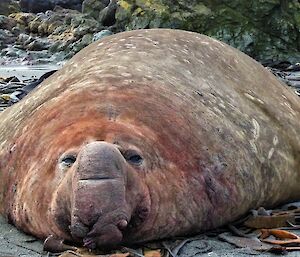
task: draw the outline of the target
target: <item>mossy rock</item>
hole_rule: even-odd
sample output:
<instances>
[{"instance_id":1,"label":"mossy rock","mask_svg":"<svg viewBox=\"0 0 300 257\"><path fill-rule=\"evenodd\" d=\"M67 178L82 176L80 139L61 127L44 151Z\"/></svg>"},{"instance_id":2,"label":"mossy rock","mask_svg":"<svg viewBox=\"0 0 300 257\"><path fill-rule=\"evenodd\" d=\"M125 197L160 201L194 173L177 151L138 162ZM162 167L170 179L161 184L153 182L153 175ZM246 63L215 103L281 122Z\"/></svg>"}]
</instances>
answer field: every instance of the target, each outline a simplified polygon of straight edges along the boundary
<instances>
[{"instance_id":1,"label":"mossy rock","mask_svg":"<svg viewBox=\"0 0 300 257\"><path fill-rule=\"evenodd\" d=\"M237 48L260 61L271 61L288 60L294 62L300 60L300 3L296 0L222 0L218 1L214 0L205 0L201 1L195 0L188 1L178 0L119 0L119 5L116 15L117 25L119 30L129 30L145 28L155 28L162 27L182 29L193 31L205 34L223 41Z\"/></svg>"},{"instance_id":2,"label":"mossy rock","mask_svg":"<svg viewBox=\"0 0 300 257\"><path fill-rule=\"evenodd\" d=\"M105 8L107 4L103 1L95 0L84 0L82 6L82 13L84 13L96 19L97 19L101 10Z\"/></svg>"},{"instance_id":3,"label":"mossy rock","mask_svg":"<svg viewBox=\"0 0 300 257\"><path fill-rule=\"evenodd\" d=\"M31 13L26 13L20 12L18 13L14 13L9 15L9 17L14 19L18 24L25 26L25 27L29 25L29 23L35 19L36 17L36 15Z\"/></svg>"}]
</instances>

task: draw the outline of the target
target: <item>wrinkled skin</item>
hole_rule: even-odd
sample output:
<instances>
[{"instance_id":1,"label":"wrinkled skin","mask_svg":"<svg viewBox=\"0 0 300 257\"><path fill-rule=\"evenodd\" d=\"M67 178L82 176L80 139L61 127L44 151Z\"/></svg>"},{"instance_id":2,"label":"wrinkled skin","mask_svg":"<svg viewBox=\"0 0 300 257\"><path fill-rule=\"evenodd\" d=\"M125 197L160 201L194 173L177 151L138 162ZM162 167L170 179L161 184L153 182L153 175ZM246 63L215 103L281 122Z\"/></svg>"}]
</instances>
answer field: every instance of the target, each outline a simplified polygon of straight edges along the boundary
<instances>
[{"instance_id":1,"label":"wrinkled skin","mask_svg":"<svg viewBox=\"0 0 300 257\"><path fill-rule=\"evenodd\" d=\"M300 125L300 101L271 74L255 61L238 51L217 41L195 33L172 30L143 30L117 34L94 43L83 50L20 102L3 112L0 117L0 191L1 213L22 230L43 239L50 235L84 244L89 248L113 246L199 232L218 227L236 219L251 209L262 205L271 206L290 200L299 199Z\"/></svg>"}]
</instances>

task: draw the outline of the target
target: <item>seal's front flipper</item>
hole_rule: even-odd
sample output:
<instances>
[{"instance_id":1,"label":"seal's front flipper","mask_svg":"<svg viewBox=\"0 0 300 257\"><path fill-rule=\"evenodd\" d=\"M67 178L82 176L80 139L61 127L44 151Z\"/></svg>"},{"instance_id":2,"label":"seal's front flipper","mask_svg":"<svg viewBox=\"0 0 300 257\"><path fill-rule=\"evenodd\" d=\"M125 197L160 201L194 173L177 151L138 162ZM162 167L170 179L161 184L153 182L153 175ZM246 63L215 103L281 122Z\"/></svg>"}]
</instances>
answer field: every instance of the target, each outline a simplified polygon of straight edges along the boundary
<instances>
[{"instance_id":1,"label":"seal's front flipper","mask_svg":"<svg viewBox=\"0 0 300 257\"><path fill-rule=\"evenodd\" d=\"M76 247L65 244L63 239L56 238L52 234L45 239L44 244L43 250L47 252L56 253L64 252L65 251L69 250L76 251L77 249Z\"/></svg>"}]
</instances>

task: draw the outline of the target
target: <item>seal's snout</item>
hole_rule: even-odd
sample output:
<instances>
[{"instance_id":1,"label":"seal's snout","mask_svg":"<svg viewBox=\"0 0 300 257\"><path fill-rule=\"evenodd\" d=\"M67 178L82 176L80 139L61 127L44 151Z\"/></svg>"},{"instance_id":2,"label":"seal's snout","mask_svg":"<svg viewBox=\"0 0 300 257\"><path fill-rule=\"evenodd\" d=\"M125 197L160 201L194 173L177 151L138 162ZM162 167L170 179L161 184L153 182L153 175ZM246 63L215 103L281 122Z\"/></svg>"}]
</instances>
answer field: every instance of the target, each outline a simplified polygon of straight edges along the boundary
<instances>
[{"instance_id":1,"label":"seal's snout","mask_svg":"<svg viewBox=\"0 0 300 257\"><path fill-rule=\"evenodd\" d=\"M122 231L126 228L131 216L131 209L126 200L126 182L127 176L125 167L126 163L122 155L116 146L108 143L98 141L85 145L79 154L74 169L74 173L72 181L73 189L73 196L71 202L71 224L70 228L72 236L77 239L82 239L87 247L92 248L104 245L113 245L121 242L123 238Z\"/></svg>"}]
</instances>

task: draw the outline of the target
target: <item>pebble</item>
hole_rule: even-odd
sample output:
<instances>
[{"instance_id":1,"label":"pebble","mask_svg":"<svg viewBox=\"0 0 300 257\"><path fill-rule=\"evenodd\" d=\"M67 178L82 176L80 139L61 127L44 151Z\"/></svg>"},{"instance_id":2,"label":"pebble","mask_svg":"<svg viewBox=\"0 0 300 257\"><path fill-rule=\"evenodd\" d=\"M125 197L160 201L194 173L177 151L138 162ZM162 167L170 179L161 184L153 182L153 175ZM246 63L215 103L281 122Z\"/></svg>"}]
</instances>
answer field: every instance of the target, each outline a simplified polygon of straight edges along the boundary
<instances>
[{"instance_id":1,"label":"pebble","mask_svg":"<svg viewBox=\"0 0 300 257\"><path fill-rule=\"evenodd\" d=\"M99 32L98 32L93 35L93 39L92 40L93 42L101 39L104 37L114 34L109 30L103 30Z\"/></svg>"}]
</instances>

